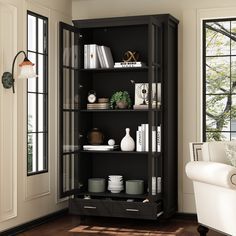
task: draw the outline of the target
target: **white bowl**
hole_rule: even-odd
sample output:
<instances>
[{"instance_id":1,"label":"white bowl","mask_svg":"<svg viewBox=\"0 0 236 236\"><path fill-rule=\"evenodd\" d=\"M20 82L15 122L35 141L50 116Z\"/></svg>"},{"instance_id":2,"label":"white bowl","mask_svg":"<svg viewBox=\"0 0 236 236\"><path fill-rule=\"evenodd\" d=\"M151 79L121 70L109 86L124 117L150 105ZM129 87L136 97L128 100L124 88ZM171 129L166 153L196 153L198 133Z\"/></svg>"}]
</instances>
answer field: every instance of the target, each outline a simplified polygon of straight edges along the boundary
<instances>
[{"instance_id":1,"label":"white bowl","mask_svg":"<svg viewBox=\"0 0 236 236\"><path fill-rule=\"evenodd\" d=\"M108 176L110 180L119 180L123 179L123 176L119 175L110 175Z\"/></svg>"}]
</instances>

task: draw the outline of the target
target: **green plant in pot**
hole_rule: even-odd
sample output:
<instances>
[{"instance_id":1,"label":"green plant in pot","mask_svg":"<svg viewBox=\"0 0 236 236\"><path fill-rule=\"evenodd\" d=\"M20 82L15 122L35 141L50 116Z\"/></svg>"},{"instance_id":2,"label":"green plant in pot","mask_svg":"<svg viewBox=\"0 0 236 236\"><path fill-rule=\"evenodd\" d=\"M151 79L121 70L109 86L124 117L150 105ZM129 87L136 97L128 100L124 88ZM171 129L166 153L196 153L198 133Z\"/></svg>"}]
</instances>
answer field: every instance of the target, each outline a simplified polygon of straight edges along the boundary
<instances>
[{"instance_id":1,"label":"green plant in pot","mask_svg":"<svg viewBox=\"0 0 236 236\"><path fill-rule=\"evenodd\" d=\"M112 96L110 100L110 106L113 110L114 108L117 109L126 109L131 107L131 103L132 103L128 92L126 91L119 91L115 92Z\"/></svg>"}]
</instances>

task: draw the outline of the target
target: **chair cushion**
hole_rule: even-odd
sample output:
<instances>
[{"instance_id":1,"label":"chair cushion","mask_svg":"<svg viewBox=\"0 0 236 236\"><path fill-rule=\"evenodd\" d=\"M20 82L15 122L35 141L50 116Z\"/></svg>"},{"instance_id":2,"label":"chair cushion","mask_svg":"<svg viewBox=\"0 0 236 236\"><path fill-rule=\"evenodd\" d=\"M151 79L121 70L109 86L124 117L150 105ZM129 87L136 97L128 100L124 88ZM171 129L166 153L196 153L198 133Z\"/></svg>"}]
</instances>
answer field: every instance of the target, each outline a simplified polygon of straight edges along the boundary
<instances>
[{"instance_id":1,"label":"chair cushion","mask_svg":"<svg viewBox=\"0 0 236 236\"><path fill-rule=\"evenodd\" d=\"M236 146L236 141L212 141L210 142L205 142L202 147L202 157L204 161L209 161L218 162L230 165L232 164L226 155L225 145L228 144L235 144Z\"/></svg>"},{"instance_id":2,"label":"chair cushion","mask_svg":"<svg viewBox=\"0 0 236 236\"><path fill-rule=\"evenodd\" d=\"M236 166L236 143L226 143L225 146L225 150L226 156L230 162L235 168Z\"/></svg>"}]
</instances>

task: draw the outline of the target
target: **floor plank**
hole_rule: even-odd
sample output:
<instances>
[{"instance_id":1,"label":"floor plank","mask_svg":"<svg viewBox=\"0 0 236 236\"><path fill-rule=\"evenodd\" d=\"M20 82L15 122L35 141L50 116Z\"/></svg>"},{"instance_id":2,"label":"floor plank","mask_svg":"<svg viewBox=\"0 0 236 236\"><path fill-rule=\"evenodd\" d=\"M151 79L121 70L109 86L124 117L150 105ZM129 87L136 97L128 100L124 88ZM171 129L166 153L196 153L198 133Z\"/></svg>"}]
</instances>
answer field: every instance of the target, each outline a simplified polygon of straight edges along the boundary
<instances>
[{"instance_id":1,"label":"floor plank","mask_svg":"<svg viewBox=\"0 0 236 236\"><path fill-rule=\"evenodd\" d=\"M102 236L165 236L198 236L197 230L197 222L189 220L182 220L173 218L168 220L163 221L157 221L135 220L114 218L94 217L88 217L81 221L80 217L72 215L67 215L47 223L17 235L22 236L49 236L53 235L58 236L93 236L97 235ZM221 236L224 234L220 234L211 230L210 230L207 236Z\"/></svg>"}]
</instances>

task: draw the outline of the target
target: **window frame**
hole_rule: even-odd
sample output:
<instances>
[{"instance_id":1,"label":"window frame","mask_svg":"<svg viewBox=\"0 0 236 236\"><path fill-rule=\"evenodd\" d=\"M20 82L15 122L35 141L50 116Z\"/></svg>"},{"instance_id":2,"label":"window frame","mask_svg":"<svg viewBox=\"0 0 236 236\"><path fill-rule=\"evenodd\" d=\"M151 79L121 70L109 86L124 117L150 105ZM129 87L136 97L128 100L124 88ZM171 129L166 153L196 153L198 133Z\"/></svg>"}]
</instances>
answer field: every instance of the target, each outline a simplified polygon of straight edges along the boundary
<instances>
[{"instance_id":1,"label":"window frame","mask_svg":"<svg viewBox=\"0 0 236 236\"><path fill-rule=\"evenodd\" d=\"M38 61L39 55L43 56L43 61L44 67L43 74L44 80L46 77L46 81L43 82L43 91L41 92L38 91L38 78L36 78L36 88L35 92L29 91L28 88L28 79L27 82L27 91L26 95L27 105L27 124L26 122L27 130L27 176L30 176L49 172L48 171L48 137L49 134L48 129L48 121L49 123L48 114L48 81L49 83L48 76L48 67L49 62L48 57L49 46L48 41L48 17L38 14L27 9L26 23L27 21L27 55L30 53L34 53L36 57L36 74L38 74ZM36 131L29 131L28 126L28 94L36 94ZM29 134L36 134L36 170L29 173L29 165L28 161L29 155L29 147L28 140ZM35 51L29 50L28 39L29 34L28 29L28 17L29 15L36 18L36 47ZM43 134L43 142L44 146L43 151L43 166L46 167L42 170L38 170L38 165L39 161L38 154L38 134ZM43 45L44 47L43 52L39 52L38 35L38 20L40 19L44 21L42 22L46 22L46 27L44 28L43 39ZM44 113L43 122L43 131L38 131L39 122L38 121L39 117L38 102L38 96L43 94L43 109Z\"/></svg>"},{"instance_id":2,"label":"window frame","mask_svg":"<svg viewBox=\"0 0 236 236\"><path fill-rule=\"evenodd\" d=\"M233 96L231 95L236 95L236 92L232 92L231 87L232 76L231 69L232 61L232 57L236 57L236 55L232 54L231 49L231 41L230 44L230 53L226 55L222 55L208 56L211 57L226 57L226 56L230 57L230 90L226 93L219 93L215 94L211 93L207 93L206 88L206 83L207 79L206 72L206 58L208 57L206 54L206 24L210 22L230 22L230 33L231 31L231 23L232 21L236 21L236 18L225 18L221 17L223 18L218 18L208 19L202 20L202 85L203 83L202 90L202 115L203 113L202 120L202 136L203 142L209 141L207 139L207 133L210 132L210 131L207 131L206 118L206 112L207 108L206 99L207 95L219 95L217 96L224 95L228 95ZM231 125L232 127L231 120L232 122L231 111L232 103L231 101L230 108L230 120L229 118L230 124L230 129L227 131L221 131L219 132L223 134L225 133L230 135L230 140L229 138L230 141L232 137L232 133L236 134L236 131L232 131ZM211 131L211 134L212 133L218 131Z\"/></svg>"}]
</instances>

